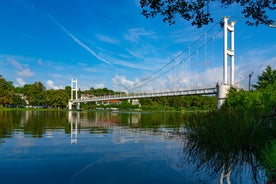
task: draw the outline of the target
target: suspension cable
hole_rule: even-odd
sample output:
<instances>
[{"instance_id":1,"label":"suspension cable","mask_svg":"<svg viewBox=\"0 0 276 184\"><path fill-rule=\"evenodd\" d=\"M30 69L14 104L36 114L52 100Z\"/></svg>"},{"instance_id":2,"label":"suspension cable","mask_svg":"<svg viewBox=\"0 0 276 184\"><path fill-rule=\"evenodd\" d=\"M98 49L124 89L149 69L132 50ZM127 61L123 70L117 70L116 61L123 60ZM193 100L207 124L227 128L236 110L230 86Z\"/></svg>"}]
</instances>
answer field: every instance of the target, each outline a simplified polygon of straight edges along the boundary
<instances>
[{"instance_id":1,"label":"suspension cable","mask_svg":"<svg viewBox=\"0 0 276 184\"><path fill-rule=\"evenodd\" d=\"M178 56L173 59L168 63L158 70L149 76L144 79L140 81L133 85L137 85L131 88L127 89L130 91L134 89L140 88L140 87L149 83L166 74L170 71L172 70L181 64L185 62L191 58L193 56L197 54L198 54L198 50L202 49L203 48L212 41L214 37L215 37L223 31L224 30L221 30L214 34L212 38L207 41L199 47L194 52L190 53L190 55L183 60L174 65L162 73L151 79L150 78L154 75L161 71L164 68L173 62L177 60L175 59L179 57L184 53L184 51L179 54ZM194 45L206 34L203 34L200 38L195 41L192 45ZM211 29L207 30L210 31ZM214 27L213 25L212 29ZM185 52L187 50L186 48ZM147 80L149 81L146 81ZM146 82L143 82L144 81Z\"/></svg>"}]
</instances>

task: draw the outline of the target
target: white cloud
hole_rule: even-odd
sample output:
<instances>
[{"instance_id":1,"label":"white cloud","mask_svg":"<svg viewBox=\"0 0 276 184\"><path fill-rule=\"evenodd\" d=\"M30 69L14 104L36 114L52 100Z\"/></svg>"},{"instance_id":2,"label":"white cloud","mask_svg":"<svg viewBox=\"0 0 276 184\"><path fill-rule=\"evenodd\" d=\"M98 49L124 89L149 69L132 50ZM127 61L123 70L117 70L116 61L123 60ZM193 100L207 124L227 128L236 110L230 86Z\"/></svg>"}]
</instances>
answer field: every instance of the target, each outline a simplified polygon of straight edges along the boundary
<instances>
[{"instance_id":1,"label":"white cloud","mask_svg":"<svg viewBox=\"0 0 276 184\"><path fill-rule=\"evenodd\" d=\"M140 37L147 36L154 36L154 33L150 31L149 32L144 30L144 28L131 28L133 29L129 29L127 34L125 35L125 39L132 42L138 42L140 38Z\"/></svg>"},{"instance_id":2,"label":"white cloud","mask_svg":"<svg viewBox=\"0 0 276 184\"><path fill-rule=\"evenodd\" d=\"M221 81L222 73L222 68L220 67L218 68L208 69L207 71L202 73L190 72L181 71L181 72L174 74L174 72L171 72L161 77L155 78L157 77L149 77L137 79L133 81L128 79L124 76L115 75L115 76L112 80L113 88L120 91L124 91L128 92L133 91L138 92L161 91L178 90L199 87L205 87L214 86L219 81Z\"/></svg>"},{"instance_id":3,"label":"white cloud","mask_svg":"<svg viewBox=\"0 0 276 184\"><path fill-rule=\"evenodd\" d=\"M60 89L60 87L55 86L54 82L52 80L48 80L46 83L46 87L50 89Z\"/></svg>"},{"instance_id":4,"label":"white cloud","mask_svg":"<svg viewBox=\"0 0 276 184\"><path fill-rule=\"evenodd\" d=\"M8 59L8 63L12 64L17 70L20 70L16 72L17 75L21 77L30 77L34 76L34 73L26 66L28 65L23 65L17 61L13 59Z\"/></svg>"},{"instance_id":5,"label":"white cloud","mask_svg":"<svg viewBox=\"0 0 276 184\"><path fill-rule=\"evenodd\" d=\"M185 89L201 87L208 87L215 86L217 82L222 81L223 76L222 67L219 67L208 69L204 72L199 73L195 71L188 72L186 71L181 71L176 73L172 70L163 76L155 79L155 77L150 77L146 80L143 80L143 78L132 80L127 79L125 76L121 76L117 75L112 79L113 88L120 91L132 92L130 91L139 92L164 91ZM237 64L235 67L235 85L242 88L247 89L248 87L248 77L250 73L254 72L252 80L252 84L257 81L257 76L261 74L269 64L272 68L276 68L276 57L272 57L257 64L253 61L252 65L248 63ZM228 83L230 79L228 68Z\"/></svg>"},{"instance_id":6,"label":"white cloud","mask_svg":"<svg viewBox=\"0 0 276 184\"><path fill-rule=\"evenodd\" d=\"M104 84L95 84L95 87L96 89L103 88L106 86Z\"/></svg>"},{"instance_id":7,"label":"white cloud","mask_svg":"<svg viewBox=\"0 0 276 184\"><path fill-rule=\"evenodd\" d=\"M22 71L17 72L17 75L21 77L30 77L34 76L34 73L30 71L30 69L29 68L25 68L25 69L20 70Z\"/></svg>"},{"instance_id":8,"label":"white cloud","mask_svg":"<svg viewBox=\"0 0 276 184\"><path fill-rule=\"evenodd\" d=\"M27 83L21 78L16 78L16 82L17 82L19 86L23 86Z\"/></svg>"},{"instance_id":9,"label":"white cloud","mask_svg":"<svg viewBox=\"0 0 276 184\"><path fill-rule=\"evenodd\" d=\"M128 92L128 89L132 88L134 83L134 81L127 80L125 76L121 76L117 74L112 78L112 83L115 90L118 91L123 91Z\"/></svg>"},{"instance_id":10,"label":"white cloud","mask_svg":"<svg viewBox=\"0 0 276 184\"><path fill-rule=\"evenodd\" d=\"M115 39L110 38L110 37L98 34L96 35L99 40L107 43L115 44L119 43L119 41Z\"/></svg>"},{"instance_id":11,"label":"white cloud","mask_svg":"<svg viewBox=\"0 0 276 184\"><path fill-rule=\"evenodd\" d=\"M23 67L20 63L13 59L8 59L8 63L12 64L16 69L22 69Z\"/></svg>"}]
</instances>

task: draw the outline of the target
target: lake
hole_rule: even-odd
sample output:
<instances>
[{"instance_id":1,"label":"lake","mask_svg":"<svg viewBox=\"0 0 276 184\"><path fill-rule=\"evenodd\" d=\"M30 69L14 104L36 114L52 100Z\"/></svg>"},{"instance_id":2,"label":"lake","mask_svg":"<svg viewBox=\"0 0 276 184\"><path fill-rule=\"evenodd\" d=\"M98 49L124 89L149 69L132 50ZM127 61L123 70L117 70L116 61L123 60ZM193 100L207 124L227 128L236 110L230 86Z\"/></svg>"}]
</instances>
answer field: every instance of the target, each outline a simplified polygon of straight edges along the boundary
<instances>
[{"instance_id":1,"label":"lake","mask_svg":"<svg viewBox=\"0 0 276 184\"><path fill-rule=\"evenodd\" d=\"M258 166L251 167L258 164L241 163L232 165L230 170L214 170L211 164L204 164L191 147L186 147L189 143L186 137L187 133L185 126L189 113L171 112L123 112L101 111L19 111L0 111L0 182L4 184L21 183L52 183L92 183L96 184L121 183L138 183L180 184L187 183L195 184L210 183L255 183L265 183L266 179L264 170Z\"/></svg>"}]
</instances>

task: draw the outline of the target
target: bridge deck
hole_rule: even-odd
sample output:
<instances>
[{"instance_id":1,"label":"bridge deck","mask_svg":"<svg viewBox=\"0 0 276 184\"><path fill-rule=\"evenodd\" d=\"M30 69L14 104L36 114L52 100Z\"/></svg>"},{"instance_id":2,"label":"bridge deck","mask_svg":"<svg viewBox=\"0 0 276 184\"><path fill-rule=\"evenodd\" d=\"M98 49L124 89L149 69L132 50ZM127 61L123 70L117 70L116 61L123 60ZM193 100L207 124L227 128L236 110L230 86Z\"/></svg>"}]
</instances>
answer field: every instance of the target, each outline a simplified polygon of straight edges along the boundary
<instances>
[{"instance_id":1,"label":"bridge deck","mask_svg":"<svg viewBox=\"0 0 276 184\"><path fill-rule=\"evenodd\" d=\"M204 95L217 94L217 87L215 86L213 87L202 88L194 89L189 89L174 91L157 92L149 93L134 93L118 95L111 95L101 96L89 98L84 98L72 100L70 101L74 103L87 102L92 102L110 100L115 100L130 99L149 98L156 97L175 96L179 96L198 95Z\"/></svg>"}]
</instances>

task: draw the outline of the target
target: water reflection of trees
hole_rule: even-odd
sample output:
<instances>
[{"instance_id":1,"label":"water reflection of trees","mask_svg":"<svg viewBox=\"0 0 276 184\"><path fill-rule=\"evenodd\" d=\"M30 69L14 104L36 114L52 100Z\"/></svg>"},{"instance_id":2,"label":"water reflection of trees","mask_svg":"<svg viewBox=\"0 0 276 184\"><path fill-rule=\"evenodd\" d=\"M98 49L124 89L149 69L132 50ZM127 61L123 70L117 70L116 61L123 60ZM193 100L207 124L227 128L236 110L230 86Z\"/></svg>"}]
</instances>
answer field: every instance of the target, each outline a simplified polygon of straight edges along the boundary
<instances>
[{"instance_id":1,"label":"water reflection of trees","mask_svg":"<svg viewBox=\"0 0 276 184\"><path fill-rule=\"evenodd\" d=\"M188 132L185 142L184 155L189 155L186 159L196 165L199 172L203 171L209 173L212 178L217 177L221 184L225 182L229 184L233 180L237 183L247 183L244 178L242 178L244 172L251 176L247 180L253 180L250 182L260 183L265 180L265 174L263 170L260 153L260 151L266 142L267 144L271 139L272 133L266 122L260 127L256 128L256 126L262 119L253 113L245 117L243 113L235 113L229 112L225 113L213 112L215 113L201 114L197 114L189 119L188 123L186 125Z\"/></svg>"},{"instance_id":2,"label":"water reflection of trees","mask_svg":"<svg viewBox=\"0 0 276 184\"><path fill-rule=\"evenodd\" d=\"M12 111L0 111L0 144L2 143L1 138L5 138L13 136L12 135L12 133L14 129L18 129L21 125L21 122L22 112Z\"/></svg>"},{"instance_id":3,"label":"water reflection of trees","mask_svg":"<svg viewBox=\"0 0 276 184\"><path fill-rule=\"evenodd\" d=\"M183 115L180 113L155 113L133 112L123 112L101 111L79 112L55 111L0 111L0 138L11 137L14 131L21 131L26 135L30 135L38 138L43 137L47 130L64 129L65 133L71 134L71 129L70 124L72 119L73 122L78 116L79 125L78 129L85 129L89 130L91 134L98 133L108 133L111 126L126 126L132 128L151 128L163 126L180 126L179 118Z\"/></svg>"},{"instance_id":4,"label":"water reflection of trees","mask_svg":"<svg viewBox=\"0 0 276 184\"><path fill-rule=\"evenodd\" d=\"M68 125L68 123L67 112L61 111L0 111L0 138L12 137L14 132L15 131L22 132L26 135L30 135L37 138L43 137L43 135L47 132L44 132L48 129L69 129L70 131L70 125Z\"/></svg>"},{"instance_id":5,"label":"water reflection of trees","mask_svg":"<svg viewBox=\"0 0 276 184\"><path fill-rule=\"evenodd\" d=\"M20 131L33 137L43 137L47 132L45 131L60 129L64 130L66 134L72 133L73 142L78 138L76 133L81 133L81 129L93 134L104 134L114 130L114 127L120 128L125 127L125 133L128 137L130 132L135 134L145 132L149 135L158 135L158 131L164 127L171 128L172 135L179 135L178 129L182 127L184 121L188 132L187 136L185 133L183 156L192 164L196 164L198 171L203 171L210 174L212 178L217 178L218 181L229 183L233 180L237 183L242 183L242 178L237 179L244 170L251 173L250 178L253 182L257 183L264 180L264 174L260 157L260 151L266 143L270 141L271 136L275 136L275 132L270 133L269 123L261 122L261 117L258 117L255 112L246 116L242 113L231 114L231 112L222 114L216 112L207 114L201 113L164 113L123 112L99 111L83 112L51 111L18 111L10 112L0 111L0 144L2 143L1 138L12 137L14 131ZM122 135L117 134L113 136L118 137ZM257 121L262 123L256 125ZM187 164L185 162L178 164Z\"/></svg>"}]
</instances>

